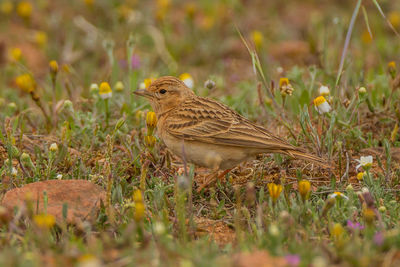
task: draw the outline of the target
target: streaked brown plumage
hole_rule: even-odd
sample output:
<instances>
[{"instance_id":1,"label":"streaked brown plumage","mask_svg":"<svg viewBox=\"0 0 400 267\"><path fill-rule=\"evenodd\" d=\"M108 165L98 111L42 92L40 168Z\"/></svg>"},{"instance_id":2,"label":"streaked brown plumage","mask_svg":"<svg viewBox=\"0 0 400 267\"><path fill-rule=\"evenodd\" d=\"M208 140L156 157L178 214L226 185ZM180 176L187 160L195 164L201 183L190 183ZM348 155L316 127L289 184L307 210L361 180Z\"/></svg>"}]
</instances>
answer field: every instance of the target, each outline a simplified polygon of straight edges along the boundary
<instances>
[{"instance_id":1,"label":"streaked brown plumage","mask_svg":"<svg viewBox=\"0 0 400 267\"><path fill-rule=\"evenodd\" d=\"M253 158L258 154L267 153L279 153L288 155L296 158L308 160L324 165L327 163L321 158L307 153L302 149L294 146L274 135L262 126L257 125L226 106L214 100L197 96L181 81L174 77L166 76L155 80L146 90L138 90L134 93L148 98L158 118L157 129L159 136L173 153L197 165L215 169L228 169L237 165L241 162Z\"/></svg>"}]
</instances>

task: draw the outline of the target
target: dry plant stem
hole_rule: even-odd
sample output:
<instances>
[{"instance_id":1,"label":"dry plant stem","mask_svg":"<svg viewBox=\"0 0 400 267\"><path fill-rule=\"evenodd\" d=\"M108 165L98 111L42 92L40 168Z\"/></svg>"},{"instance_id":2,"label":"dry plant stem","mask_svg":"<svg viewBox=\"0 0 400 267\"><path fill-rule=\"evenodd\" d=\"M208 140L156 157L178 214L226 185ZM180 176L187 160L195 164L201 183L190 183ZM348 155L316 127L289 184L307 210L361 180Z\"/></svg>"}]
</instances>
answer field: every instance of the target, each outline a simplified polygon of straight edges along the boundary
<instances>
[{"instance_id":1,"label":"dry plant stem","mask_svg":"<svg viewBox=\"0 0 400 267\"><path fill-rule=\"evenodd\" d=\"M49 125L53 124L51 123L51 119L44 108L41 102L39 97L38 97L34 91L33 91L29 94L31 94L31 98L34 100L35 104L39 107L42 112L42 113L44 116L48 125Z\"/></svg>"},{"instance_id":2,"label":"dry plant stem","mask_svg":"<svg viewBox=\"0 0 400 267\"><path fill-rule=\"evenodd\" d=\"M52 93L53 91L52 100L52 118L53 128L55 129L57 125L57 115L56 108L57 104L56 95L56 77L52 77L51 81L52 83Z\"/></svg>"},{"instance_id":3,"label":"dry plant stem","mask_svg":"<svg viewBox=\"0 0 400 267\"><path fill-rule=\"evenodd\" d=\"M346 169L344 174L343 175L342 177L341 175L340 181L343 181L345 178L348 182L349 176L349 169L350 161L349 156L347 150L345 154L346 156Z\"/></svg>"},{"instance_id":4,"label":"dry plant stem","mask_svg":"<svg viewBox=\"0 0 400 267\"><path fill-rule=\"evenodd\" d=\"M340 81L343 69L346 56L351 37L355 22L362 2L362 0L358 0L355 8L353 12L351 20L349 26L346 36L345 42L342 53L341 58L340 64L337 76L336 83L336 85L337 87Z\"/></svg>"},{"instance_id":5,"label":"dry plant stem","mask_svg":"<svg viewBox=\"0 0 400 267\"><path fill-rule=\"evenodd\" d=\"M146 178L148 170L148 167L150 163L147 159L143 165L142 164L140 179L140 188L142 192L145 192L146 186Z\"/></svg>"}]
</instances>

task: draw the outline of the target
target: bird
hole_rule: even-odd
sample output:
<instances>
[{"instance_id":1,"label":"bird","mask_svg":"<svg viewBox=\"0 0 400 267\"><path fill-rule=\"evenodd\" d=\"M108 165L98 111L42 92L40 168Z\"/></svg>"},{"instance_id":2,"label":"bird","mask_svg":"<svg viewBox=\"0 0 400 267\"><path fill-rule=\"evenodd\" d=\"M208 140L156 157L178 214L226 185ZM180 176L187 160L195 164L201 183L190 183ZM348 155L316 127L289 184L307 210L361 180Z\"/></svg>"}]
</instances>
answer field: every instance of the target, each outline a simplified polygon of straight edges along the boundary
<instances>
[{"instance_id":1,"label":"bird","mask_svg":"<svg viewBox=\"0 0 400 267\"><path fill-rule=\"evenodd\" d=\"M172 76L164 76L155 80L145 89L137 89L134 93L147 99L156 115L157 119L157 134L171 152L182 159L199 166L208 168L212 171L201 189L213 182L218 177L222 177L241 162L251 160L260 154L271 153L277 153L287 155L293 158L307 160L325 166L329 166L324 158L307 153L304 149L294 146L272 133L264 127L255 123L223 104L213 99L198 96L179 79ZM217 176L220 170L224 171L222 176Z\"/></svg>"}]
</instances>

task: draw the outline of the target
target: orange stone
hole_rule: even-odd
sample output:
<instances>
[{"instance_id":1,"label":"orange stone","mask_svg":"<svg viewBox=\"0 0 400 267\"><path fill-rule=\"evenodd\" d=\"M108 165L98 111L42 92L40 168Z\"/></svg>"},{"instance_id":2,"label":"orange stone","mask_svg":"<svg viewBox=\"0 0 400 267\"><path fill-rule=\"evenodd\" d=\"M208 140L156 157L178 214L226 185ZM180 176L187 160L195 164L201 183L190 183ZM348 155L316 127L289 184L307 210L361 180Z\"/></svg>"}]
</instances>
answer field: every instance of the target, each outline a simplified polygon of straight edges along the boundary
<instances>
[{"instance_id":1,"label":"orange stone","mask_svg":"<svg viewBox=\"0 0 400 267\"><path fill-rule=\"evenodd\" d=\"M25 201L28 197L32 199L36 213L44 213L43 197L46 190L48 199L47 203L47 213L56 217L57 224L63 222L64 220L62 212L64 203L67 205L67 215L66 219L67 223L71 223L75 224L84 221L94 221L97 217L101 200L104 202L106 194L105 190L101 187L86 180L47 180L49 181L44 181L28 184L20 188L16 188L9 191L4 195L1 205L9 209L14 209L14 207L24 208ZM36 210L37 203L39 203L37 212Z\"/></svg>"}]
</instances>

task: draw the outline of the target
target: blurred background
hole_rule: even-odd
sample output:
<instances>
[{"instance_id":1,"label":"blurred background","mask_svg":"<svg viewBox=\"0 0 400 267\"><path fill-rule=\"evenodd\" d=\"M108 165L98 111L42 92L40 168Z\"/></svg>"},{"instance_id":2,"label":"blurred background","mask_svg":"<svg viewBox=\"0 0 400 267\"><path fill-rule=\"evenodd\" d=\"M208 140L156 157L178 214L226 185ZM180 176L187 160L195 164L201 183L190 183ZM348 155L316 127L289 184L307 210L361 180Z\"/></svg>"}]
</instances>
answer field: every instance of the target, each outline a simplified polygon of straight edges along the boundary
<instances>
[{"instance_id":1,"label":"blurred background","mask_svg":"<svg viewBox=\"0 0 400 267\"><path fill-rule=\"evenodd\" d=\"M121 80L128 85L129 91L135 90L145 78L153 78L165 75L178 75L188 72L194 79L195 89L199 94L206 95L210 93L202 87L205 80L211 79L217 83L217 89L211 93L229 104L230 97L256 96L256 89L245 90L255 79L251 58L237 31L240 31L249 43L258 53L267 78L277 83L280 77L286 76L295 81L302 76L311 77L304 67L323 69L321 80L330 85L335 82L347 29L357 1L333 0L308 0L302 1L282 0L276 1L248 0L196 1L162 0L141 1L135 0L78 0L64 1L56 0L16 1L0 0L0 62L2 87L13 87L14 77L27 71L31 72L39 82L48 79L48 62L56 59L64 73L64 90L60 90L59 94L70 94L69 98L88 97L90 84L94 82L108 81L112 85ZM363 2L355 24L345 68L356 72L358 77L347 77L344 83L355 86L368 77L369 73L385 73L387 62L398 60L400 45L399 40L372 0ZM378 1L382 11L395 29L400 32L400 1ZM11 90L7 95L3 92L1 97L17 101L20 96ZM311 100L311 96L305 96L305 103Z\"/></svg>"}]
</instances>

